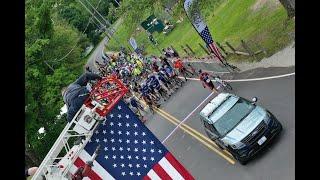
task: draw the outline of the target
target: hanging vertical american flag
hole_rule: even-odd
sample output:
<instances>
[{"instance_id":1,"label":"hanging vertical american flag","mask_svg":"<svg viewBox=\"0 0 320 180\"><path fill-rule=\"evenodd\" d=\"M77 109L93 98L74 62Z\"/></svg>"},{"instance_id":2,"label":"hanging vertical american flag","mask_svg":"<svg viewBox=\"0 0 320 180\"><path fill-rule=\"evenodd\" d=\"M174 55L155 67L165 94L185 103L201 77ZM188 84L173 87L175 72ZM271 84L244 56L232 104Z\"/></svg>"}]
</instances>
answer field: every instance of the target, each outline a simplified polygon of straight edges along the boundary
<instances>
[{"instance_id":1,"label":"hanging vertical american flag","mask_svg":"<svg viewBox=\"0 0 320 180\"><path fill-rule=\"evenodd\" d=\"M198 12L193 12L192 16L189 11L192 4L194 0L185 0L184 4L184 8L187 15L193 26L201 37L205 42L213 54L218 58L221 63L223 59L223 57L216 44L213 40L207 25L205 23L202 19L200 13Z\"/></svg>"},{"instance_id":2,"label":"hanging vertical american flag","mask_svg":"<svg viewBox=\"0 0 320 180\"><path fill-rule=\"evenodd\" d=\"M76 160L73 167L70 169L73 174L77 168L84 166L85 162L89 160L94 152L97 146L100 145L100 152L93 163L92 170L86 178L94 180L103 179L103 180L118 179L187 179L185 180L194 179L190 173L186 170L153 134L138 118L129 108L125 103L121 100L111 111L107 116L105 121L98 126L89 142Z\"/></svg>"},{"instance_id":3,"label":"hanging vertical american flag","mask_svg":"<svg viewBox=\"0 0 320 180\"><path fill-rule=\"evenodd\" d=\"M204 41L205 41L212 53L214 53L214 54L221 62L223 59L222 54L220 52L216 44L213 40L209 31L208 27L207 26L204 28L205 29L201 31L200 35Z\"/></svg>"}]
</instances>

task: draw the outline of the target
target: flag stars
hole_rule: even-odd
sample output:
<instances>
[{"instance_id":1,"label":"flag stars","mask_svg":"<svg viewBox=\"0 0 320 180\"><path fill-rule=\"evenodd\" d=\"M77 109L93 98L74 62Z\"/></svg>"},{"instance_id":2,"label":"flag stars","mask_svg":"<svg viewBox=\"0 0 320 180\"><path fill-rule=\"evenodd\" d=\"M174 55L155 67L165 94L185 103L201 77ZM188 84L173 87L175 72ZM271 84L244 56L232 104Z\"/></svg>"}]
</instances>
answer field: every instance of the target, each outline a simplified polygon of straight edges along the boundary
<instances>
[{"instance_id":1,"label":"flag stars","mask_svg":"<svg viewBox=\"0 0 320 180\"><path fill-rule=\"evenodd\" d=\"M138 173L135 175L140 176L141 175L140 172L136 172Z\"/></svg>"},{"instance_id":2,"label":"flag stars","mask_svg":"<svg viewBox=\"0 0 320 180\"><path fill-rule=\"evenodd\" d=\"M146 161L146 157L144 155L142 159L145 161Z\"/></svg>"},{"instance_id":3,"label":"flag stars","mask_svg":"<svg viewBox=\"0 0 320 180\"><path fill-rule=\"evenodd\" d=\"M118 131L118 134L121 135L122 133L122 131Z\"/></svg>"},{"instance_id":4,"label":"flag stars","mask_svg":"<svg viewBox=\"0 0 320 180\"><path fill-rule=\"evenodd\" d=\"M131 148L128 147L127 150L129 153L131 150Z\"/></svg>"},{"instance_id":5,"label":"flag stars","mask_svg":"<svg viewBox=\"0 0 320 180\"><path fill-rule=\"evenodd\" d=\"M108 147L104 147L104 151L107 151L108 149Z\"/></svg>"},{"instance_id":6,"label":"flag stars","mask_svg":"<svg viewBox=\"0 0 320 180\"><path fill-rule=\"evenodd\" d=\"M150 160L153 161L155 160L154 157L151 157Z\"/></svg>"},{"instance_id":7,"label":"flag stars","mask_svg":"<svg viewBox=\"0 0 320 180\"><path fill-rule=\"evenodd\" d=\"M153 153L154 153L154 149L151 149L150 152Z\"/></svg>"},{"instance_id":8,"label":"flag stars","mask_svg":"<svg viewBox=\"0 0 320 180\"><path fill-rule=\"evenodd\" d=\"M106 143L107 143L107 139L105 138L102 140Z\"/></svg>"},{"instance_id":9,"label":"flag stars","mask_svg":"<svg viewBox=\"0 0 320 180\"><path fill-rule=\"evenodd\" d=\"M113 155L112 158L115 159L116 159L116 155Z\"/></svg>"},{"instance_id":10,"label":"flag stars","mask_svg":"<svg viewBox=\"0 0 320 180\"><path fill-rule=\"evenodd\" d=\"M144 132L142 132L142 136L145 136L147 134Z\"/></svg>"},{"instance_id":11,"label":"flag stars","mask_svg":"<svg viewBox=\"0 0 320 180\"><path fill-rule=\"evenodd\" d=\"M139 156L135 156L135 159L139 160Z\"/></svg>"},{"instance_id":12,"label":"flag stars","mask_svg":"<svg viewBox=\"0 0 320 180\"><path fill-rule=\"evenodd\" d=\"M109 158L106 154L105 159L109 159Z\"/></svg>"},{"instance_id":13,"label":"flag stars","mask_svg":"<svg viewBox=\"0 0 320 180\"><path fill-rule=\"evenodd\" d=\"M128 164L128 165L131 169L133 167L132 164Z\"/></svg>"},{"instance_id":14,"label":"flag stars","mask_svg":"<svg viewBox=\"0 0 320 180\"><path fill-rule=\"evenodd\" d=\"M138 132L135 131L134 134L136 137L138 134Z\"/></svg>"},{"instance_id":15,"label":"flag stars","mask_svg":"<svg viewBox=\"0 0 320 180\"><path fill-rule=\"evenodd\" d=\"M126 166L122 163L120 166L123 168Z\"/></svg>"},{"instance_id":16,"label":"flag stars","mask_svg":"<svg viewBox=\"0 0 320 180\"><path fill-rule=\"evenodd\" d=\"M134 127L138 127L139 126L135 123L134 122Z\"/></svg>"},{"instance_id":17,"label":"flag stars","mask_svg":"<svg viewBox=\"0 0 320 180\"><path fill-rule=\"evenodd\" d=\"M159 148L158 153L162 153L162 152Z\"/></svg>"},{"instance_id":18,"label":"flag stars","mask_svg":"<svg viewBox=\"0 0 320 180\"><path fill-rule=\"evenodd\" d=\"M116 107L120 110L123 108L120 106Z\"/></svg>"},{"instance_id":19,"label":"flag stars","mask_svg":"<svg viewBox=\"0 0 320 180\"><path fill-rule=\"evenodd\" d=\"M115 116L112 114L110 114L110 117L113 118Z\"/></svg>"},{"instance_id":20,"label":"flag stars","mask_svg":"<svg viewBox=\"0 0 320 180\"><path fill-rule=\"evenodd\" d=\"M130 124L128 123L126 123L126 127L130 127Z\"/></svg>"},{"instance_id":21,"label":"flag stars","mask_svg":"<svg viewBox=\"0 0 320 180\"><path fill-rule=\"evenodd\" d=\"M114 132L113 129L112 131L111 129L110 134L112 134L113 136Z\"/></svg>"},{"instance_id":22,"label":"flag stars","mask_svg":"<svg viewBox=\"0 0 320 180\"><path fill-rule=\"evenodd\" d=\"M137 152L138 152L138 148L134 148L134 151Z\"/></svg>"},{"instance_id":23,"label":"flag stars","mask_svg":"<svg viewBox=\"0 0 320 180\"><path fill-rule=\"evenodd\" d=\"M120 147L119 150L122 151L123 151L123 147Z\"/></svg>"},{"instance_id":24,"label":"flag stars","mask_svg":"<svg viewBox=\"0 0 320 180\"><path fill-rule=\"evenodd\" d=\"M112 151L115 151L117 149L114 147L112 147Z\"/></svg>"},{"instance_id":25,"label":"flag stars","mask_svg":"<svg viewBox=\"0 0 320 180\"><path fill-rule=\"evenodd\" d=\"M106 130L103 130L103 134L106 134Z\"/></svg>"},{"instance_id":26,"label":"flag stars","mask_svg":"<svg viewBox=\"0 0 320 180\"><path fill-rule=\"evenodd\" d=\"M121 154L120 159L124 159L124 156L122 155Z\"/></svg>"},{"instance_id":27,"label":"flag stars","mask_svg":"<svg viewBox=\"0 0 320 180\"><path fill-rule=\"evenodd\" d=\"M120 113L117 117L120 119L122 117Z\"/></svg>"},{"instance_id":28,"label":"flag stars","mask_svg":"<svg viewBox=\"0 0 320 180\"><path fill-rule=\"evenodd\" d=\"M134 140L134 144L137 144L138 142L138 140Z\"/></svg>"},{"instance_id":29,"label":"flag stars","mask_svg":"<svg viewBox=\"0 0 320 180\"><path fill-rule=\"evenodd\" d=\"M95 134L99 134L99 131L97 130L96 129Z\"/></svg>"},{"instance_id":30,"label":"flag stars","mask_svg":"<svg viewBox=\"0 0 320 180\"><path fill-rule=\"evenodd\" d=\"M110 122L110 126L113 126L115 124L112 122Z\"/></svg>"},{"instance_id":31,"label":"flag stars","mask_svg":"<svg viewBox=\"0 0 320 180\"><path fill-rule=\"evenodd\" d=\"M113 143L116 141L113 139L109 140Z\"/></svg>"},{"instance_id":32,"label":"flag stars","mask_svg":"<svg viewBox=\"0 0 320 180\"><path fill-rule=\"evenodd\" d=\"M130 132L128 131L126 131L126 135L129 136L130 134Z\"/></svg>"},{"instance_id":33,"label":"flag stars","mask_svg":"<svg viewBox=\"0 0 320 180\"><path fill-rule=\"evenodd\" d=\"M133 172L128 173L132 176L133 176Z\"/></svg>"},{"instance_id":34,"label":"flag stars","mask_svg":"<svg viewBox=\"0 0 320 180\"><path fill-rule=\"evenodd\" d=\"M155 141L150 141L150 145L151 143L153 146L154 142Z\"/></svg>"},{"instance_id":35,"label":"flag stars","mask_svg":"<svg viewBox=\"0 0 320 180\"><path fill-rule=\"evenodd\" d=\"M114 162L113 167L116 168L117 166L116 162L115 164Z\"/></svg>"},{"instance_id":36,"label":"flag stars","mask_svg":"<svg viewBox=\"0 0 320 180\"><path fill-rule=\"evenodd\" d=\"M132 159L131 155L128 155L127 157L130 161Z\"/></svg>"},{"instance_id":37,"label":"flag stars","mask_svg":"<svg viewBox=\"0 0 320 180\"><path fill-rule=\"evenodd\" d=\"M122 172L121 175L124 176L127 174L124 172Z\"/></svg>"},{"instance_id":38,"label":"flag stars","mask_svg":"<svg viewBox=\"0 0 320 180\"><path fill-rule=\"evenodd\" d=\"M145 168L147 168L147 165L145 164L142 166Z\"/></svg>"},{"instance_id":39,"label":"flag stars","mask_svg":"<svg viewBox=\"0 0 320 180\"><path fill-rule=\"evenodd\" d=\"M120 128L122 125L122 123L119 122L118 125Z\"/></svg>"},{"instance_id":40,"label":"flag stars","mask_svg":"<svg viewBox=\"0 0 320 180\"><path fill-rule=\"evenodd\" d=\"M95 140L98 144L100 140L98 139Z\"/></svg>"},{"instance_id":41,"label":"flag stars","mask_svg":"<svg viewBox=\"0 0 320 180\"><path fill-rule=\"evenodd\" d=\"M140 164L136 164L136 167L139 168L140 166Z\"/></svg>"},{"instance_id":42,"label":"flag stars","mask_svg":"<svg viewBox=\"0 0 320 180\"><path fill-rule=\"evenodd\" d=\"M146 144L146 141L144 140L143 139L142 144Z\"/></svg>"},{"instance_id":43,"label":"flag stars","mask_svg":"<svg viewBox=\"0 0 320 180\"><path fill-rule=\"evenodd\" d=\"M127 113L125 117L128 119L130 118L128 117L130 117Z\"/></svg>"},{"instance_id":44,"label":"flag stars","mask_svg":"<svg viewBox=\"0 0 320 180\"><path fill-rule=\"evenodd\" d=\"M118 142L121 143L122 143L122 139L119 139Z\"/></svg>"},{"instance_id":45,"label":"flag stars","mask_svg":"<svg viewBox=\"0 0 320 180\"><path fill-rule=\"evenodd\" d=\"M129 144L130 142L129 138L128 140L127 138L126 143Z\"/></svg>"},{"instance_id":46,"label":"flag stars","mask_svg":"<svg viewBox=\"0 0 320 180\"><path fill-rule=\"evenodd\" d=\"M146 151L145 147L142 151L145 153Z\"/></svg>"}]
</instances>

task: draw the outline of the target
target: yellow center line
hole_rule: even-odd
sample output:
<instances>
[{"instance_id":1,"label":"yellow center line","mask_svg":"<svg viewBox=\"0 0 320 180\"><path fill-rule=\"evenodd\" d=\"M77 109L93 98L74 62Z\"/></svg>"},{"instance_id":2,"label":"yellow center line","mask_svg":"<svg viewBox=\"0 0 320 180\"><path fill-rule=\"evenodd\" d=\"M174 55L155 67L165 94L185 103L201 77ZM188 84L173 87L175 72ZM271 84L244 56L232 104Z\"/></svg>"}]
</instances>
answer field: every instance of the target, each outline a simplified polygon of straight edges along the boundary
<instances>
[{"instance_id":1,"label":"yellow center line","mask_svg":"<svg viewBox=\"0 0 320 180\"><path fill-rule=\"evenodd\" d=\"M222 157L232 164L235 164L235 160L231 157L228 156L230 155L226 155L223 151L221 151L214 147L205 140L203 139L192 131L191 131L185 127L184 126L180 126L181 129L199 141L204 145L211 150L215 152ZM174 120L167 116L158 109L155 109L156 112L163 117L169 121L176 125L178 125L178 123L174 121Z\"/></svg>"},{"instance_id":2,"label":"yellow center line","mask_svg":"<svg viewBox=\"0 0 320 180\"><path fill-rule=\"evenodd\" d=\"M227 151L225 150L223 151L216 149L219 148L213 141L200 133L189 126L185 124L181 124L180 128L187 133L199 141L203 144L208 148L224 158L225 159L232 164L235 164L235 161L232 155ZM164 111L161 109L154 107L154 111L156 112L170 122L177 126L178 126L180 121L168 113ZM141 103L145 105L146 105L145 102L140 100Z\"/></svg>"},{"instance_id":3,"label":"yellow center line","mask_svg":"<svg viewBox=\"0 0 320 180\"><path fill-rule=\"evenodd\" d=\"M219 146L213 141L201 133L192 128L186 124L183 124L182 122L181 126L183 126L199 136L205 140L210 144L211 144L216 147L219 148ZM170 114L165 111L161 109L157 109L159 110L163 113L170 117L177 122L181 122L178 120ZM222 150L230 156L233 157L227 150Z\"/></svg>"}]
</instances>

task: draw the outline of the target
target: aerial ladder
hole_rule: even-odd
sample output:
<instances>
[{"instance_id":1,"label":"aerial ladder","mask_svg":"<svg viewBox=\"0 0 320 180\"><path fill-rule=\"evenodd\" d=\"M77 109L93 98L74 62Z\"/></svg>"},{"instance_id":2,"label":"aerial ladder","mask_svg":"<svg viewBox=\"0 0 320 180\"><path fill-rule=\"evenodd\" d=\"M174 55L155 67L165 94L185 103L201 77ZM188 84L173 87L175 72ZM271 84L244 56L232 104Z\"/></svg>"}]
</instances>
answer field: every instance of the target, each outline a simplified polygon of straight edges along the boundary
<instances>
[{"instance_id":1,"label":"aerial ladder","mask_svg":"<svg viewBox=\"0 0 320 180\"><path fill-rule=\"evenodd\" d=\"M72 121L67 124L50 150L42 162L34 176L33 175L32 180L40 180L45 179L52 180L56 180L79 179L79 177L84 176L92 164L99 152L99 148L98 146L92 157L86 164L85 167L78 168L76 172L71 172L72 166L79 155L89 141L93 134L93 133L100 123L106 119L105 117L126 93L127 93L128 89L120 80L113 76L109 76L103 78L94 85L93 85L89 96L72 120Z\"/></svg>"}]
</instances>

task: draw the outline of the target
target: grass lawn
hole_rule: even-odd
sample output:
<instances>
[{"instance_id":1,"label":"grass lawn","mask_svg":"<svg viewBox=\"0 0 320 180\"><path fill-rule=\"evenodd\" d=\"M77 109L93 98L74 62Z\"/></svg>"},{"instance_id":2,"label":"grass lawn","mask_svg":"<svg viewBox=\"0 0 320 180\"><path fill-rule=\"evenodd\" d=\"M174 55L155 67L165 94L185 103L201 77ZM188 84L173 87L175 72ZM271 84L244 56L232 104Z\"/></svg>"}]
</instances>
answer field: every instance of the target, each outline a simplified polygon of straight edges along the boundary
<instances>
[{"instance_id":1,"label":"grass lawn","mask_svg":"<svg viewBox=\"0 0 320 180\"><path fill-rule=\"evenodd\" d=\"M204 9L206 15L205 19L213 37L213 39L221 44L224 44L226 40L239 50L242 50L240 40L242 39L246 41L253 50L258 50L257 44L258 44L266 49L269 56L273 54L289 44L292 40L289 34L295 31L294 20L286 21L287 16L285 10L277 0L246 0L242 1L236 0L223 0L218 7L213 10L209 9ZM197 57L201 57L205 55L205 53L198 44L200 43L204 45L204 43L192 26L187 17L183 17L184 21L180 24L176 24L176 28L170 33L166 35L155 33L153 35L158 42L158 47L161 49L172 45L180 54L185 55L184 51L182 50L181 45L188 44L195 52ZM160 53L149 41L145 32L143 31L134 35L137 41L138 45L145 45L148 54L152 54L159 55ZM116 34L121 43L128 45L128 40L136 27L127 28L121 24ZM117 50L119 44L112 39L106 49ZM238 56L232 56L231 60L240 60L247 59L249 58Z\"/></svg>"}]
</instances>

